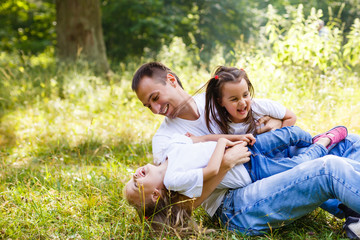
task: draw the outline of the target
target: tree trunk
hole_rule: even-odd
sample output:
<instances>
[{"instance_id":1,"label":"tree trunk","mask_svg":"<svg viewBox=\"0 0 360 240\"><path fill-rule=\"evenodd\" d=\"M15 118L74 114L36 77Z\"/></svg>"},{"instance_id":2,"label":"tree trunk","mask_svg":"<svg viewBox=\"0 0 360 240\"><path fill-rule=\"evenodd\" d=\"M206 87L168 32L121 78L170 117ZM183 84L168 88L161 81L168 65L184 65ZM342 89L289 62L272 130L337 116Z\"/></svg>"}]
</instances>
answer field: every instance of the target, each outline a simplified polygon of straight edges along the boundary
<instances>
[{"instance_id":1,"label":"tree trunk","mask_svg":"<svg viewBox=\"0 0 360 240\"><path fill-rule=\"evenodd\" d=\"M103 36L103 32L101 24L100 0L56 0L56 13L57 23L56 27L57 33L58 57L62 60L75 60L80 57L90 62L94 63L97 68L102 71L107 72L109 71L109 65L107 61L106 52Z\"/></svg>"}]
</instances>

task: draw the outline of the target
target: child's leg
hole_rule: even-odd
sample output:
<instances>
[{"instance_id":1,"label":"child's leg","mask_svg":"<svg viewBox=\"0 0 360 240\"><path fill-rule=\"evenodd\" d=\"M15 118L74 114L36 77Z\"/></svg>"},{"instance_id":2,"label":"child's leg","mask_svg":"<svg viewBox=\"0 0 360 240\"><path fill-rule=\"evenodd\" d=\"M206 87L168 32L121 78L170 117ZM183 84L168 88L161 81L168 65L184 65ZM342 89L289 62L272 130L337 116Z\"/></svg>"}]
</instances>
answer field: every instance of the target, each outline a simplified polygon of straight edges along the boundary
<instances>
[{"instance_id":1,"label":"child's leg","mask_svg":"<svg viewBox=\"0 0 360 240\"><path fill-rule=\"evenodd\" d=\"M262 154L272 158L278 153L283 151L291 146L296 146L300 148L307 147L312 144L312 136L307 132L303 130L296 126L286 127L265 133L258 135L256 139L256 143L254 145L258 150Z\"/></svg>"},{"instance_id":2,"label":"child's leg","mask_svg":"<svg viewBox=\"0 0 360 240\"><path fill-rule=\"evenodd\" d=\"M273 159L263 155L258 151L256 147L248 147L252 153L251 158L251 170L253 178L259 180L290 169L302 163L319 158L325 156L328 152L326 148L322 145L318 144L313 144L306 148L306 151L298 155L291 158L287 158Z\"/></svg>"},{"instance_id":3,"label":"child's leg","mask_svg":"<svg viewBox=\"0 0 360 240\"><path fill-rule=\"evenodd\" d=\"M309 146L305 151L298 155L291 158L270 158L268 152L274 152L273 149L284 149L282 147L296 144L303 145L309 137L309 134L297 127L289 127L280 129L272 134L268 134L263 137L260 135L253 147L249 147L252 153L251 168L253 174L257 180L288 170L301 163L321 157L328 153L327 148L333 144L339 143L341 141L347 136L347 129L342 126L337 126L326 132L317 136L313 140L317 142Z\"/></svg>"}]
</instances>

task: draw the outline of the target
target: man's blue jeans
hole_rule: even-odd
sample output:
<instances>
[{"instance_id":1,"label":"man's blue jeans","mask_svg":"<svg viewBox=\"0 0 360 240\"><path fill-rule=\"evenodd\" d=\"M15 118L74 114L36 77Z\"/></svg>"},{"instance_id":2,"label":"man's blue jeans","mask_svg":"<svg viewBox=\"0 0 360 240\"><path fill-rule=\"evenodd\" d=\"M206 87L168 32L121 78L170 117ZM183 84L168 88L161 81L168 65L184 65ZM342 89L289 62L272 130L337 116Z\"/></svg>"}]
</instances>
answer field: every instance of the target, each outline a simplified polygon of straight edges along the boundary
<instances>
[{"instance_id":1,"label":"man's blue jeans","mask_svg":"<svg viewBox=\"0 0 360 240\"><path fill-rule=\"evenodd\" d=\"M322 203L328 199L338 199L346 205L356 211L360 213L360 163L352 160L331 155L302 163L289 170L255 182L243 188L229 190L224 199L222 205L217 211L216 215L220 217L221 221L228 229L251 235L260 235L265 233L271 228L277 228L288 224L312 211Z\"/></svg>"}]
</instances>

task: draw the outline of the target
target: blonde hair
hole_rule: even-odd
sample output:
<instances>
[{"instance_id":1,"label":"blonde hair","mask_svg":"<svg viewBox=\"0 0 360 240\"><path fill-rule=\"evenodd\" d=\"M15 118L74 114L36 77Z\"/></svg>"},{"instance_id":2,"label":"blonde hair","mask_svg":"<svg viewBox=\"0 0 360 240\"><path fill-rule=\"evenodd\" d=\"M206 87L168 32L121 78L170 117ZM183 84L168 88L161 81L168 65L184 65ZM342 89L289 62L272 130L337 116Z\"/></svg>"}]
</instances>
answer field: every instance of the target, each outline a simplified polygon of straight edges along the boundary
<instances>
[{"instance_id":1,"label":"blonde hair","mask_svg":"<svg viewBox=\"0 0 360 240\"><path fill-rule=\"evenodd\" d=\"M194 200L182 195L178 192L172 191L166 189L162 190L160 196L156 202L154 202L151 200L146 201L142 190L140 185L139 189L139 193L140 201L137 202L130 198L125 189L124 195L129 204L134 207L141 221L142 222L146 221L151 230L160 233L167 229L175 232L176 234L186 232L192 229L190 225L195 223L191 219L192 214L193 210L193 204Z\"/></svg>"}]
</instances>

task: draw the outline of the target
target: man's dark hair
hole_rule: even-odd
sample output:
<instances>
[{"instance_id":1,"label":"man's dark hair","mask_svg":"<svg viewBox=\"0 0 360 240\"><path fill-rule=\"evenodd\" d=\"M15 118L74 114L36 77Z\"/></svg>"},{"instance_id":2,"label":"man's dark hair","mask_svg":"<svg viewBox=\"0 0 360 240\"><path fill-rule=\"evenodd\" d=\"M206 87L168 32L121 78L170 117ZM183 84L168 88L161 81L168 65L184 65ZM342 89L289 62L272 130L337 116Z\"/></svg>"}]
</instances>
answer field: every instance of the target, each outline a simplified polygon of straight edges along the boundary
<instances>
[{"instance_id":1,"label":"man's dark hair","mask_svg":"<svg viewBox=\"0 0 360 240\"><path fill-rule=\"evenodd\" d=\"M166 84L167 74L169 73L175 76L176 79L181 88L183 88L181 82L176 74L171 71L171 69L170 69L163 64L158 62L148 62L150 63L143 64L135 73L133 77L132 84L132 90L136 92L138 90L140 82L145 76L149 77L158 82L163 83L164 86Z\"/></svg>"}]
</instances>

